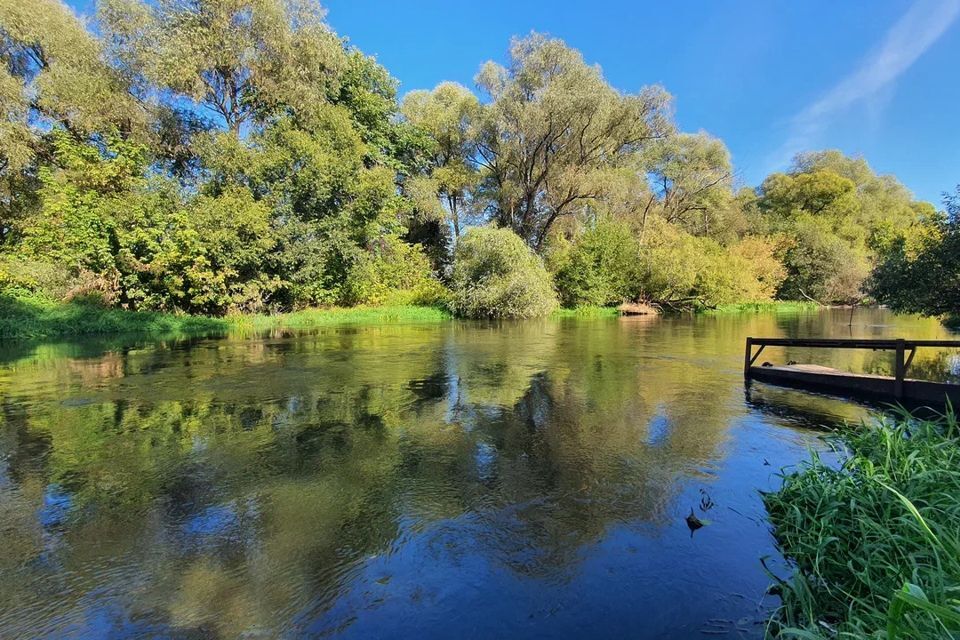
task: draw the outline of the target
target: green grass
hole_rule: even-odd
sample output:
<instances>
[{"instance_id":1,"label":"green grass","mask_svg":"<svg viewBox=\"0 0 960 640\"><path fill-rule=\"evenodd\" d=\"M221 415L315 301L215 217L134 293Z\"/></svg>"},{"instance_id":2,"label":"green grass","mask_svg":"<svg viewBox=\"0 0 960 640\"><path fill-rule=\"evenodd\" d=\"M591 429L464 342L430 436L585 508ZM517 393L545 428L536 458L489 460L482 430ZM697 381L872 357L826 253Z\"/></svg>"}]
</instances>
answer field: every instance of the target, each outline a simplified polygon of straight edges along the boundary
<instances>
[{"instance_id":1,"label":"green grass","mask_svg":"<svg viewBox=\"0 0 960 640\"><path fill-rule=\"evenodd\" d=\"M223 319L148 312L133 312L120 309L107 309L97 305L51 302L37 297L0 294L0 339L30 339L60 336L117 334L185 335L210 334L226 331L229 323Z\"/></svg>"},{"instance_id":2,"label":"green grass","mask_svg":"<svg viewBox=\"0 0 960 640\"><path fill-rule=\"evenodd\" d=\"M785 476L781 491L763 496L780 550L796 569L791 580L778 579L783 604L772 618L769 632L782 638L879 638L960 638L960 428L951 411L941 419L927 422L902 413L895 419L887 418L843 434L840 443L848 453L839 468L823 463L817 456L798 472Z\"/></svg>"},{"instance_id":3,"label":"green grass","mask_svg":"<svg viewBox=\"0 0 960 640\"><path fill-rule=\"evenodd\" d=\"M708 315L769 312L782 313L790 313L814 311L820 308L819 304L808 301L771 301L769 302L757 302L735 303L720 305L714 308L705 309L701 312Z\"/></svg>"},{"instance_id":4,"label":"green grass","mask_svg":"<svg viewBox=\"0 0 960 640\"><path fill-rule=\"evenodd\" d=\"M582 306L571 308L562 308L558 309L551 314L551 317L558 318L590 318L613 317L619 316L619 312L616 307L588 306Z\"/></svg>"},{"instance_id":5,"label":"green grass","mask_svg":"<svg viewBox=\"0 0 960 640\"><path fill-rule=\"evenodd\" d=\"M217 318L150 312L138 312L105 308L97 305L53 302L35 296L0 294L0 339L40 339L61 336L131 334L161 337L211 335L227 333L253 333L276 329L303 330L315 327L342 324L373 324L411 322L438 322L450 319L451 315L446 309L435 307L401 306L311 309L284 314L268 315L232 316Z\"/></svg>"},{"instance_id":6,"label":"green grass","mask_svg":"<svg viewBox=\"0 0 960 640\"><path fill-rule=\"evenodd\" d=\"M452 314L443 307L409 306L400 306L333 308L319 308L274 315L231 316L227 319L232 330L247 330L258 331L274 329L304 330L315 327L346 324L371 324L411 322L423 323L440 322L452 319Z\"/></svg>"}]
</instances>

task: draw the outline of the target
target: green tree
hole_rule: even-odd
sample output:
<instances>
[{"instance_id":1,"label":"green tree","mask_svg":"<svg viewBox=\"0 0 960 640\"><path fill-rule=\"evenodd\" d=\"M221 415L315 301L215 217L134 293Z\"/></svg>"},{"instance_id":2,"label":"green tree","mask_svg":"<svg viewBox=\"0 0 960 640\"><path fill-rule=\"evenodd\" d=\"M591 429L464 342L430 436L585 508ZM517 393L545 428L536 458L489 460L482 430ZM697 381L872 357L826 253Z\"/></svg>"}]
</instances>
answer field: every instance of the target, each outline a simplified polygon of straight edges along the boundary
<instances>
[{"instance_id":1,"label":"green tree","mask_svg":"<svg viewBox=\"0 0 960 640\"><path fill-rule=\"evenodd\" d=\"M731 205L733 172L729 153L723 142L704 133L671 135L651 147L650 181L652 188L651 196L644 211L644 221L651 205L656 206L660 214L670 223L677 224L698 235L708 235L719 228L722 214Z\"/></svg>"},{"instance_id":2,"label":"green tree","mask_svg":"<svg viewBox=\"0 0 960 640\"><path fill-rule=\"evenodd\" d=\"M897 311L938 316L948 316L949 321L955 324L960 313L960 218L960 185L954 194L945 194L944 202L946 214L926 227L925 235L909 234L898 238L888 248L871 276L870 289L879 302L889 305Z\"/></svg>"},{"instance_id":3,"label":"green tree","mask_svg":"<svg viewBox=\"0 0 960 640\"><path fill-rule=\"evenodd\" d=\"M137 78L143 87L173 92L203 107L229 130L239 134L243 126L255 119L290 111L308 115L313 105L324 100L327 94L337 88L340 71L349 64L341 41L324 22L324 12L314 0L197 0L187 3L176 0L160 0L149 4L140 0L102 0L99 13L100 24L110 42L113 56L131 78Z\"/></svg>"},{"instance_id":4,"label":"green tree","mask_svg":"<svg viewBox=\"0 0 960 640\"><path fill-rule=\"evenodd\" d=\"M647 88L635 95L623 95L608 84L597 67L587 65L580 54L560 41L537 34L511 42L510 61L506 67L488 61L477 76L477 83L491 100L484 108L477 143L477 160L484 173L484 188L498 223L512 229L536 249L542 248L554 221L606 193L611 179L618 178L617 167L635 162L634 155L672 130L667 113L669 97L660 87Z\"/></svg>"},{"instance_id":5,"label":"green tree","mask_svg":"<svg viewBox=\"0 0 960 640\"><path fill-rule=\"evenodd\" d=\"M413 91L404 98L402 112L407 121L427 134L430 141L426 154L428 160L427 175L410 179L410 188L415 201L423 212L429 216L445 215L452 226L454 239L458 239L461 232L461 218L468 205L471 192L478 184L478 173L473 163L475 152L474 131L480 108L479 102L475 95L457 83L446 82L439 85L432 91ZM443 207L439 210L432 200L440 198Z\"/></svg>"},{"instance_id":6,"label":"green tree","mask_svg":"<svg viewBox=\"0 0 960 640\"><path fill-rule=\"evenodd\" d=\"M611 220L600 220L589 227L571 241L561 237L551 244L547 252L547 261L553 273L562 304L568 307L584 305L615 305L634 297L637 292L637 268L640 249L639 243L629 226L624 223Z\"/></svg>"}]
</instances>

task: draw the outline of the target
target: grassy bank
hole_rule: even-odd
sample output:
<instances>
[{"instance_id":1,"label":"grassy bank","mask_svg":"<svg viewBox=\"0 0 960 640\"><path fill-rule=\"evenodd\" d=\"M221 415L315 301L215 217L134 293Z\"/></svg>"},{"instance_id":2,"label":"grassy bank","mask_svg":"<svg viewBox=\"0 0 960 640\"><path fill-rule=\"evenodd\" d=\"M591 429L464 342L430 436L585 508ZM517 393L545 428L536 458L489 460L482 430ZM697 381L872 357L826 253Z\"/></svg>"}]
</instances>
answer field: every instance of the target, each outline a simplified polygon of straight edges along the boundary
<instances>
[{"instance_id":1,"label":"grassy bank","mask_svg":"<svg viewBox=\"0 0 960 640\"><path fill-rule=\"evenodd\" d=\"M189 335L222 332L228 329L229 323L223 319L149 312L133 312L120 309L109 309L94 305L53 302L37 297L0 294L0 339L29 339L77 335L98 335L132 333L158 335L181 334Z\"/></svg>"},{"instance_id":2,"label":"grassy bank","mask_svg":"<svg viewBox=\"0 0 960 640\"><path fill-rule=\"evenodd\" d=\"M619 316L619 311L614 307L588 306L582 306L573 308L559 308L551 314L551 317L558 318L591 318L614 317Z\"/></svg>"},{"instance_id":3,"label":"grassy bank","mask_svg":"<svg viewBox=\"0 0 960 640\"><path fill-rule=\"evenodd\" d=\"M720 305L714 308L702 310L703 314L712 315L770 312L779 313L790 313L814 311L822 307L818 303L807 301L770 301L768 302L756 302L736 303Z\"/></svg>"},{"instance_id":4,"label":"grassy bank","mask_svg":"<svg viewBox=\"0 0 960 640\"><path fill-rule=\"evenodd\" d=\"M822 463L817 457L800 471L785 477L782 490L764 497L780 550L795 566L794 578L781 582L782 605L772 620L773 632L785 638L960 638L960 429L953 415L934 422L915 419L904 414L895 420L887 419L844 434L841 444L850 452L838 469Z\"/></svg>"},{"instance_id":5,"label":"grassy bank","mask_svg":"<svg viewBox=\"0 0 960 640\"><path fill-rule=\"evenodd\" d=\"M338 324L377 324L389 322L437 322L451 319L451 312L441 307L404 306L309 309L290 313L270 315L238 315L219 318L152 312L136 312L87 304L53 302L37 296L2 293L0 297L0 339L40 339L61 336L136 334L153 336L192 335L210 335L229 331L252 332L276 329L300 330ZM817 308L813 303L797 302L727 304L705 312L709 314L724 314L810 310ZM585 306L559 309L551 314L551 318L606 318L619 316L618 310L613 307Z\"/></svg>"},{"instance_id":6,"label":"grassy bank","mask_svg":"<svg viewBox=\"0 0 960 640\"><path fill-rule=\"evenodd\" d=\"M227 332L256 332L274 329L298 330L337 324L376 324L390 322L436 322L450 319L450 313L442 308L409 306L312 309L285 314L269 315L241 315L216 318L149 312L136 312L85 304L57 303L35 297L0 294L0 339L38 339L62 336L133 334L149 336L212 335Z\"/></svg>"}]
</instances>

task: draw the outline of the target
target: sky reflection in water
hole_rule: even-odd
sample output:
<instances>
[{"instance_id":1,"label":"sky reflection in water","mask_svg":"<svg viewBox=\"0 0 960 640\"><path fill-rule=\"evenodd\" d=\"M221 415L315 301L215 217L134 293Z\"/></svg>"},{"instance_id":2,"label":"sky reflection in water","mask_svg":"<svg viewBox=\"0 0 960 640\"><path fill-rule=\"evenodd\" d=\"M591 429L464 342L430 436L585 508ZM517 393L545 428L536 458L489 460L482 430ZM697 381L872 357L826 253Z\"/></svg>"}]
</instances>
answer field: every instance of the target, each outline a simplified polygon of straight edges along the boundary
<instances>
[{"instance_id":1,"label":"sky reflection in water","mask_svg":"<svg viewBox=\"0 0 960 640\"><path fill-rule=\"evenodd\" d=\"M706 629L756 638L771 602L759 557L775 554L757 491L776 487L776 472L805 458L820 428L864 416L864 408L840 400L758 385L745 390L741 375L743 340L746 335L943 337L937 323L863 309L848 329L848 312L643 320L548 321L493 325L467 323L328 329L306 335L212 339L157 344L7 345L0 359L0 637L437 637L691 637ZM885 371L889 353L818 353L819 363L857 370ZM943 378L952 365L947 354L927 354L917 368ZM692 509L710 524L691 536L683 517ZM804 353L768 351L772 360L811 359Z\"/></svg>"}]
</instances>

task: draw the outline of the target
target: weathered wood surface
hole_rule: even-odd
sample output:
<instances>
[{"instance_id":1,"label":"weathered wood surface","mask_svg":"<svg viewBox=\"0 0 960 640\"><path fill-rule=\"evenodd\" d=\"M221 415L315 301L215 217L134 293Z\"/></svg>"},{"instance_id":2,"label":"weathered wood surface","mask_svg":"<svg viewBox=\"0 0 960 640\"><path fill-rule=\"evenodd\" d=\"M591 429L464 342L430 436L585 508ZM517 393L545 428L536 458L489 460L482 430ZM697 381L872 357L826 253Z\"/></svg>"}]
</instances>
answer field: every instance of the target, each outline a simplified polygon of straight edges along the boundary
<instances>
[{"instance_id":1,"label":"weathered wood surface","mask_svg":"<svg viewBox=\"0 0 960 640\"><path fill-rule=\"evenodd\" d=\"M906 378L906 373L918 347L960 348L960 341L951 340L859 339L809 339L755 338L749 337L746 342L744 365L745 378L786 386L811 389L843 395L865 396L873 399L897 401L909 403L944 404L948 398L952 404L960 403L960 385ZM753 366L765 346L809 347L813 348L894 350L894 376L852 373L812 364L796 364L765 366Z\"/></svg>"}]
</instances>

